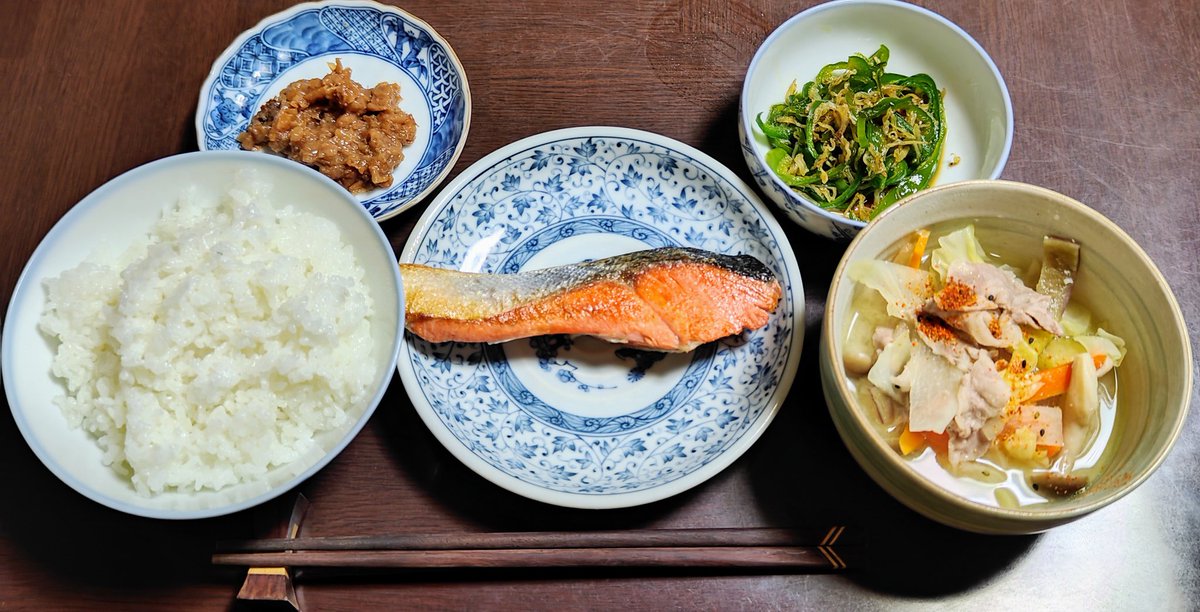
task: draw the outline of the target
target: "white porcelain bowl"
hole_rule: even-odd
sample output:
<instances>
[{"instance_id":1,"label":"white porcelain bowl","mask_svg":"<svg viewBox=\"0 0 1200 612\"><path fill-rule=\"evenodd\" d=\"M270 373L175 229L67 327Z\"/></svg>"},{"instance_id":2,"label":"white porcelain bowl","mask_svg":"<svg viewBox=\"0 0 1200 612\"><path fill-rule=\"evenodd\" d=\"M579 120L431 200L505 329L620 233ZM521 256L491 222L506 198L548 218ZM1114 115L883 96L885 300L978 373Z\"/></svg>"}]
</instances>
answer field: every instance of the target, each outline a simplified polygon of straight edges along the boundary
<instances>
[{"instance_id":1,"label":"white porcelain bowl","mask_svg":"<svg viewBox=\"0 0 1200 612\"><path fill-rule=\"evenodd\" d=\"M824 65L844 60L855 52L870 56L882 43L891 50L887 71L905 75L927 73L943 91L947 128L943 160L933 185L973 179L999 178L1008 158L1013 132L1013 113L1008 92L1000 72L982 47L959 27L934 12L912 5L888 0L842 0L812 7L787 20L765 39L749 64L741 96L738 128L744 156L759 186L791 219L813 233L832 238L849 239L866 224L823 209L783 183L765 164L764 157L771 146L755 124L755 117L782 101L789 84L810 81Z\"/></svg>"},{"instance_id":2,"label":"white porcelain bowl","mask_svg":"<svg viewBox=\"0 0 1200 612\"><path fill-rule=\"evenodd\" d=\"M391 379L402 335L403 292L391 245L371 216L340 186L315 171L281 158L235 152L198 152L161 159L118 176L83 199L56 224L35 251L17 283L6 315L1 352L4 385L13 417L28 444L45 466L71 488L99 503L129 514L166 519L202 518L226 514L261 503L287 491L326 465L349 443L370 417ZM138 495L129 480L101 463L101 448L85 431L70 427L53 400L65 392L63 384L50 373L55 348L37 327L47 301L43 281L77 265L97 252L119 253L149 231L165 207L174 202L184 186L194 186L199 196L225 194L237 169L254 169L258 180L273 183L272 201L333 220L341 232L343 241L354 247L375 307L371 333L375 348L373 359L364 359L361 367L371 369L373 382L365 405L346 407L352 417L341 430L328 432L318 439L320 449L268 473L264 479L214 491L168 492L149 497Z\"/></svg>"},{"instance_id":3,"label":"white porcelain bowl","mask_svg":"<svg viewBox=\"0 0 1200 612\"><path fill-rule=\"evenodd\" d=\"M1077 519L1119 499L1147 479L1158 468L1181 432L1191 397L1193 360L1187 331L1179 306L1168 284L1144 251L1122 230L1099 213L1066 196L1038 187L1014 182L982 180L935 187L915 195L872 221L850 244L834 274L826 304L819 359L823 389L833 421L852 455L875 481L904 504L941 523L976 532L1009 534L1038 532ZM1091 308L1094 319L1125 340L1128 351L1119 369L1114 436L1106 447L1107 459L1098 478L1080 493L1068 498L1009 509L967 498L977 483L938 472L937 482L918 471L885 440L873 422L875 417L856 401L844 369L842 347L851 318L851 301L855 283L845 275L851 262L878 258L919 229L947 222L974 223L983 246L1000 244L1011 252L1040 253L1044 234L1075 238L1082 246L1080 269L1072 296Z\"/></svg>"}]
</instances>

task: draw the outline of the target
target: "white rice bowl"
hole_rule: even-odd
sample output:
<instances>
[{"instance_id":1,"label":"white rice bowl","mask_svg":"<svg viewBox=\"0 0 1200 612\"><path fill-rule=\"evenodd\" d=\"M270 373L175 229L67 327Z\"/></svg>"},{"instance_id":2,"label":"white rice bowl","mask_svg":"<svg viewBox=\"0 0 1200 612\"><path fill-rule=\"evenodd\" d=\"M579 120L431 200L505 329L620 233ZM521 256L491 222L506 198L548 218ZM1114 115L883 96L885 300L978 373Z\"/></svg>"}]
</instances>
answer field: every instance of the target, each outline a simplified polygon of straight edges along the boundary
<instances>
[{"instance_id":1,"label":"white rice bowl","mask_svg":"<svg viewBox=\"0 0 1200 612\"><path fill-rule=\"evenodd\" d=\"M115 179L81 202L53 229L35 253L14 292L3 340L3 371L11 408L26 440L46 465L68 484L97 501L126 512L166 518L191 518L229 513L276 496L321 468L350 441L373 411L389 382L401 336L402 290L390 245L370 216L340 187L314 172L286 160L234 152L188 154L152 163Z\"/></svg>"}]
</instances>

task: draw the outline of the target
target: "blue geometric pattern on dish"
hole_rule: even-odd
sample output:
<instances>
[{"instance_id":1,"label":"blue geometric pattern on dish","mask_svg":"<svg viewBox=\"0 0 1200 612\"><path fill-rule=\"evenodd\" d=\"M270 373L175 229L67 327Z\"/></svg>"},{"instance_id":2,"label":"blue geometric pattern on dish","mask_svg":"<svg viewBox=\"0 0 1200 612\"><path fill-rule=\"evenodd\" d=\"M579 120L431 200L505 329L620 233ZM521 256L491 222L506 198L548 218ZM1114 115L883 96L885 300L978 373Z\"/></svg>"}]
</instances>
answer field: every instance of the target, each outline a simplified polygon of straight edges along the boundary
<instances>
[{"instance_id":1,"label":"blue geometric pattern on dish","mask_svg":"<svg viewBox=\"0 0 1200 612\"><path fill-rule=\"evenodd\" d=\"M406 73L417 84L419 92L403 91L405 104L415 100L428 106L432 126L417 127L430 132L424 151L404 153L420 156L415 168L406 176L396 176L392 186L363 200L364 207L379 220L400 211L402 206L432 189L450 169L460 151L469 115L464 77L454 55L429 26L396 9L371 3L325 2L297 6L258 24L224 62L201 95L198 142L202 150L239 150L238 137L262 103L268 89L290 68L311 59L329 62L337 55L361 55L379 59Z\"/></svg>"},{"instance_id":2,"label":"blue geometric pattern on dish","mask_svg":"<svg viewBox=\"0 0 1200 612\"><path fill-rule=\"evenodd\" d=\"M416 406L431 428L445 428L463 448L497 472L547 491L594 496L617 495L663 487L711 464L778 407L771 404L794 350L795 308L791 287L801 281L791 276L765 211L745 198L739 188L697 159L662 144L633 137L562 137L498 160L450 194L439 195L440 208L428 210L407 244L404 260L444 268L511 273L523 269L600 257L641 248L683 244L722 253L754 255L774 271L785 291L767 327L706 345L687 355L669 354L643 378L629 377L629 355L616 356L622 345L606 345L607 359L620 373L618 388L584 392L563 385L532 388L537 381L519 372L537 371L537 365L522 369L524 342L490 345L447 343L433 345L409 333L400 368L409 368L415 384L405 383Z\"/></svg>"}]
</instances>

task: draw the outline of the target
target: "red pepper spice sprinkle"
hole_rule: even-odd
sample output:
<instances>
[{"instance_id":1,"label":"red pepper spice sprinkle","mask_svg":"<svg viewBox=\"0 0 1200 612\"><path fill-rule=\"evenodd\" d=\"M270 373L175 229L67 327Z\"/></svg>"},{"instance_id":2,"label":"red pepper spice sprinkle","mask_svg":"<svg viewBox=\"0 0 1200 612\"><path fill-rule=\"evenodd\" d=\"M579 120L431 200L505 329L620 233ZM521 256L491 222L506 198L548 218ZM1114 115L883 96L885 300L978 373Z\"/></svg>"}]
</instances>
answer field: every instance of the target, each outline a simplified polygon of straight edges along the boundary
<instances>
[{"instance_id":1,"label":"red pepper spice sprinkle","mask_svg":"<svg viewBox=\"0 0 1200 612\"><path fill-rule=\"evenodd\" d=\"M944 342L952 340L956 337L954 332L945 322L938 318L924 315L918 315L918 328L921 333L932 341L940 342Z\"/></svg>"},{"instance_id":2,"label":"red pepper spice sprinkle","mask_svg":"<svg viewBox=\"0 0 1200 612\"><path fill-rule=\"evenodd\" d=\"M937 304L942 308L948 310L961 310L977 303L978 297L971 287L961 282L951 279L938 294L936 300Z\"/></svg>"},{"instance_id":3,"label":"red pepper spice sprinkle","mask_svg":"<svg viewBox=\"0 0 1200 612\"><path fill-rule=\"evenodd\" d=\"M1002 331L999 319L999 315L993 314L987 325L989 331L995 339L1001 339Z\"/></svg>"}]
</instances>

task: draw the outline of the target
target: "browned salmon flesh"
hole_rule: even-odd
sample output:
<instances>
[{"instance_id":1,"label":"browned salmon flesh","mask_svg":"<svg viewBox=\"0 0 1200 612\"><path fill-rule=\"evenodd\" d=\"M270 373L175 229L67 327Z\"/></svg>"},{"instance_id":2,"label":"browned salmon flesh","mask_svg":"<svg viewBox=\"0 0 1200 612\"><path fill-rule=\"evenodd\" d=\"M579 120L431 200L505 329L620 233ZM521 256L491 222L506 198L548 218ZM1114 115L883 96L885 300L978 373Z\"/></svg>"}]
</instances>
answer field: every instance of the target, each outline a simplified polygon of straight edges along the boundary
<instances>
[{"instance_id":1,"label":"browned salmon flesh","mask_svg":"<svg viewBox=\"0 0 1200 612\"><path fill-rule=\"evenodd\" d=\"M671 247L647 250L581 263L512 274L468 273L413 264L399 264L406 297L406 329L430 342L502 342L520 338L550 334L589 335L639 348L672 352L687 352L702 344L766 325L780 298L782 289L774 274L760 261L748 255L729 256L696 249Z\"/></svg>"}]
</instances>

